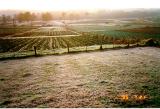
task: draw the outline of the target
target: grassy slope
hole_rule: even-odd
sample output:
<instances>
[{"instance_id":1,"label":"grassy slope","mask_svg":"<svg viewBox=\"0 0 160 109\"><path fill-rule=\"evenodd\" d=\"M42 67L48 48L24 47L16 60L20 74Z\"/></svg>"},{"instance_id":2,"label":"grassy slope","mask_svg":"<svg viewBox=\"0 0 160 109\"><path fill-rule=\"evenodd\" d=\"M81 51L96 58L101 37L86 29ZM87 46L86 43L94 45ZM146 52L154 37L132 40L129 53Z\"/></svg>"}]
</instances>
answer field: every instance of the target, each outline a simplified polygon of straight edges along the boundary
<instances>
[{"instance_id":1,"label":"grassy slope","mask_svg":"<svg viewBox=\"0 0 160 109\"><path fill-rule=\"evenodd\" d=\"M160 48L155 48L147 47L145 48L138 48L109 51L88 53L76 54L70 54L62 56L49 56L38 58L29 58L29 59L1 61L0 64L0 107L160 107L159 99L160 99L159 91L160 89L159 83L160 75ZM144 101L135 101L134 99L130 99L135 95L144 95L148 98ZM129 94L129 100L123 101L118 97L125 93Z\"/></svg>"}]
</instances>

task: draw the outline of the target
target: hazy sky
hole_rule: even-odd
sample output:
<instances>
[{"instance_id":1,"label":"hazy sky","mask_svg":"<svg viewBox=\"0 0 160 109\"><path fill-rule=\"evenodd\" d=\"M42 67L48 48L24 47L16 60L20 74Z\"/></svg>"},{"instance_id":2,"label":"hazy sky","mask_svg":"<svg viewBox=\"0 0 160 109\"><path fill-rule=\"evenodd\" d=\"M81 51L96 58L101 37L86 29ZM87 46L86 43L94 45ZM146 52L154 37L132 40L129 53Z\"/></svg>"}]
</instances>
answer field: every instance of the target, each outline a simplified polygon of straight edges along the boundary
<instances>
[{"instance_id":1,"label":"hazy sky","mask_svg":"<svg viewBox=\"0 0 160 109\"><path fill-rule=\"evenodd\" d=\"M46 11L53 10L86 10L105 9L118 9L135 8L160 8L160 0L0 0L0 10L11 9L29 10L42 10Z\"/></svg>"}]
</instances>

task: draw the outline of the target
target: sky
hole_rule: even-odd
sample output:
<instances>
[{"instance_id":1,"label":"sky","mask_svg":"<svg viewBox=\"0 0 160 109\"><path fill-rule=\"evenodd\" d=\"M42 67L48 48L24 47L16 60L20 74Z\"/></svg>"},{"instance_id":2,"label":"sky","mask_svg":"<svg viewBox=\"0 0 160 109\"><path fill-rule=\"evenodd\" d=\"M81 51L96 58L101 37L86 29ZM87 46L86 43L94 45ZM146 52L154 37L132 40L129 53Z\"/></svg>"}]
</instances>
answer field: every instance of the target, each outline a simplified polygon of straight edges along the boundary
<instances>
[{"instance_id":1,"label":"sky","mask_svg":"<svg viewBox=\"0 0 160 109\"><path fill-rule=\"evenodd\" d=\"M32 10L49 11L60 10L64 11L71 10L89 10L106 9L115 10L119 9L123 9L146 8L160 8L160 0L0 0L0 10L13 10Z\"/></svg>"}]
</instances>

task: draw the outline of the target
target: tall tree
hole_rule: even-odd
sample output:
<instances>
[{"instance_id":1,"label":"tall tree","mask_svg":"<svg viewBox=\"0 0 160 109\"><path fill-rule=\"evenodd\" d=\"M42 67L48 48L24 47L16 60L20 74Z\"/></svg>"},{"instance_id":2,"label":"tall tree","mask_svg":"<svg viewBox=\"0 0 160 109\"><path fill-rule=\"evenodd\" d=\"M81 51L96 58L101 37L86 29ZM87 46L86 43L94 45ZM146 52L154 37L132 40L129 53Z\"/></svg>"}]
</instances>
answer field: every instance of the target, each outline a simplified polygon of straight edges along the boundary
<instances>
[{"instance_id":1,"label":"tall tree","mask_svg":"<svg viewBox=\"0 0 160 109\"><path fill-rule=\"evenodd\" d=\"M19 13L16 18L18 18L16 19L20 22L24 22L24 21L29 23L29 21L32 27L32 20L33 22L36 18L36 15L34 13L26 12L24 13Z\"/></svg>"},{"instance_id":2,"label":"tall tree","mask_svg":"<svg viewBox=\"0 0 160 109\"><path fill-rule=\"evenodd\" d=\"M20 13L18 14L17 14L16 18L18 21L19 22L23 22L25 20L24 15L24 13Z\"/></svg>"},{"instance_id":3,"label":"tall tree","mask_svg":"<svg viewBox=\"0 0 160 109\"><path fill-rule=\"evenodd\" d=\"M32 17L31 13L29 12L25 12L24 15L24 20L28 22L31 21Z\"/></svg>"},{"instance_id":4,"label":"tall tree","mask_svg":"<svg viewBox=\"0 0 160 109\"><path fill-rule=\"evenodd\" d=\"M62 12L62 19L65 20L66 18L66 13L64 12Z\"/></svg>"},{"instance_id":5,"label":"tall tree","mask_svg":"<svg viewBox=\"0 0 160 109\"><path fill-rule=\"evenodd\" d=\"M13 26L16 26L17 15L15 14L12 18L12 22Z\"/></svg>"},{"instance_id":6,"label":"tall tree","mask_svg":"<svg viewBox=\"0 0 160 109\"><path fill-rule=\"evenodd\" d=\"M31 26L33 25L33 21L36 20L37 17L35 13L32 13L31 16L30 20Z\"/></svg>"},{"instance_id":7,"label":"tall tree","mask_svg":"<svg viewBox=\"0 0 160 109\"><path fill-rule=\"evenodd\" d=\"M7 21L7 19L6 15L3 14L2 17L2 25L6 25Z\"/></svg>"},{"instance_id":8,"label":"tall tree","mask_svg":"<svg viewBox=\"0 0 160 109\"><path fill-rule=\"evenodd\" d=\"M49 21L53 19L52 14L48 12L44 13L42 13L42 20L45 21Z\"/></svg>"}]
</instances>

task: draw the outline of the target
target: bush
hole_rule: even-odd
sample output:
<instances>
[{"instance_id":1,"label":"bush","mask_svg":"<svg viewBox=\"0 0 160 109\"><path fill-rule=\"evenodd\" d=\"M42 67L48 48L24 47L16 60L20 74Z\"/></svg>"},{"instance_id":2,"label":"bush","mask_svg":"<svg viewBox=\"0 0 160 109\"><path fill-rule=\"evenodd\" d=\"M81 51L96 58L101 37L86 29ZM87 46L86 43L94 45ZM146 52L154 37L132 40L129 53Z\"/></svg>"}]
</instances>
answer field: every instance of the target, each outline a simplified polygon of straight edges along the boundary
<instances>
[{"instance_id":1,"label":"bush","mask_svg":"<svg viewBox=\"0 0 160 109\"><path fill-rule=\"evenodd\" d=\"M160 46L159 42L151 38L152 39L148 39L145 41L145 45L148 46L154 46L155 47Z\"/></svg>"}]
</instances>

